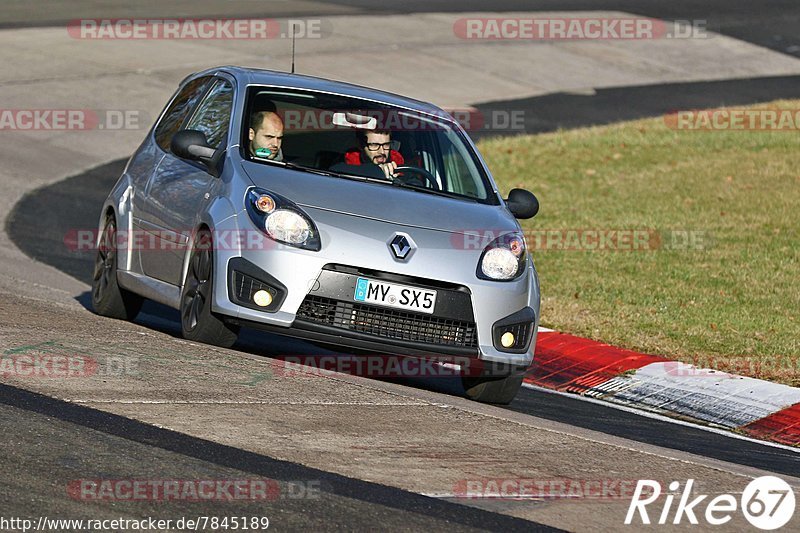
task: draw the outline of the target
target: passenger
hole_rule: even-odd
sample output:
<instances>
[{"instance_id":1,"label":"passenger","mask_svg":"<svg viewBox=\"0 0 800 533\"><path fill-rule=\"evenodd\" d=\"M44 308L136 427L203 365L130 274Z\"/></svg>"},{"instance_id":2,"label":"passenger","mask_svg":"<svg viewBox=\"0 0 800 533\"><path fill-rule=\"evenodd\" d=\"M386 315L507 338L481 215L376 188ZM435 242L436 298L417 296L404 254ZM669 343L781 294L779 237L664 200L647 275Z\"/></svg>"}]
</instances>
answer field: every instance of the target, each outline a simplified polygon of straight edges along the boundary
<instances>
[{"instance_id":1,"label":"passenger","mask_svg":"<svg viewBox=\"0 0 800 533\"><path fill-rule=\"evenodd\" d=\"M391 179L396 176L396 170L398 166L404 166L404 157L397 151L391 148L391 132L387 130L376 130L372 131L358 130L357 134L359 147L348 150L345 154L345 164L352 165L372 164L378 166L383 172L387 179Z\"/></svg>"},{"instance_id":2,"label":"passenger","mask_svg":"<svg viewBox=\"0 0 800 533\"><path fill-rule=\"evenodd\" d=\"M249 134L250 145L249 150L251 156L277 161L283 161L283 154L281 148L284 130L284 126L283 122L278 114L272 111L258 111L251 115Z\"/></svg>"}]
</instances>

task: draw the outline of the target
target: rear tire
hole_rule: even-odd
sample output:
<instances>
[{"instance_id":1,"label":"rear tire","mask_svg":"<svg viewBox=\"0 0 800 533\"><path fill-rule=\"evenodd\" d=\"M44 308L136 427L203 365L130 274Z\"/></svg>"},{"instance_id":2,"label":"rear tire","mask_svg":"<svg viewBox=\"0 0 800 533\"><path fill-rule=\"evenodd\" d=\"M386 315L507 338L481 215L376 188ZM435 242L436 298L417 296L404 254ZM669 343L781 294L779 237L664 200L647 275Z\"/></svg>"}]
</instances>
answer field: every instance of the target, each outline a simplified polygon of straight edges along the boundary
<instances>
[{"instance_id":1,"label":"rear tire","mask_svg":"<svg viewBox=\"0 0 800 533\"><path fill-rule=\"evenodd\" d=\"M239 328L227 324L211 311L212 300L214 292L213 283L214 269L212 237L208 230L202 230L197 233L193 242L193 250L191 254L186 278L181 296L180 308L182 333L184 338L192 341L224 347L231 347L237 341Z\"/></svg>"},{"instance_id":2,"label":"rear tire","mask_svg":"<svg viewBox=\"0 0 800 533\"><path fill-rule=\"evenodd\" d=\"M517 394L522 384L524 376L524 370L517 370L505 377L484 376L476 377L462 376L462 382L466 396L470 399L478 402L505 405L511 403Z\"/></svg>"},{"instance_id":3,"label":"rear tire","mask_svg":"<svg viewBox=\"0 0 800 533\"><path fill-rule=\"evenodd\" d=\"M92 303L94 311L101 316L131 321L136 317L141 309L143 302L142 297L119 287L117 279L117 265L118 253L116 247L116 237L117 229L114 215L109 215L106 219L98 247L95 263L92 285Z\"/></svg>"}]
</instances>

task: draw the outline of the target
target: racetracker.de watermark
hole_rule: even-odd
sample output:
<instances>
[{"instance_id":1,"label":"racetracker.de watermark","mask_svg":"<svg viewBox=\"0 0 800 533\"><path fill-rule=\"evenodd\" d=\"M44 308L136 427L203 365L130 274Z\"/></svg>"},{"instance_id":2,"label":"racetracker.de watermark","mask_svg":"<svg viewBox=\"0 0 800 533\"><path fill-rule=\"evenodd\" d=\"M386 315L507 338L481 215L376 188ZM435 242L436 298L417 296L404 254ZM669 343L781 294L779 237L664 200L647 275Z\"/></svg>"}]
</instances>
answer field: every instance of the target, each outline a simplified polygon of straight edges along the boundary
<instances>
[{"instance_id":1,"label":"racetracker.de watermark","mask_svg":"<svg viewBox=\"0 0 800 533\"><path fill-rule=\"evenodd\" d=\"M573 228L569 229L544 229L524 230L523 235L529 251L565 251L588 252L602 251L615 252L649 252L661 250L684 251L699 251L708 249L714 245L712 236L708 231L691 229L659 230L655 229L605 228ZM464 229L454 233L451 239L453 248L465 250L482 250L496 239L509 233L504 230L476 229Z\"/></svg>"},{"instance_id":2,"label":"racetracker.de watermark","mask_svg":"<svg viewBox=\"0 0 800 533\"><path fill-rule=\"evenodd\" d=\"M237 251L244 250L271 250L286 246L268 237L264 232L256 230L219 230L212 232L210 237L195 240L195 230L173 231L163 230L159 231L131 230L119 229L113 235L113 242L104 241L101 245L99 237L103 234L95 229L71 229L66 232L63 241L66 248L73 252L95 251L113 245L118 250L126 250L150 252L173 252L179 250L195 249L204 250L208 249Z\"/></svg>"},{"instance_id":3,"label":"racetracker.de watermark","mask_svg":"<svg viewBox=\"0 0 800 533\"><path fill-rule=\"evenodd\" d=\"M90 357L79 355L17 354L2 354L0 358L0 377L7 378L11 377L26 378L78 378L92 376L97 374L99 366L96 360Z\"/></svg>"},{"instance_id":4,"label":"racetracker.de watermark","mask_svg":"<svg viewBox=\"0 0 800 533\"><path fill-rule=\"evenodd\" d=\"M545 229L525 230L523 234L529 251L622 252L684 251L701 251L714 247L713 235L706 230L686 229L667 230L612 228L573 228L569 229ZM116 230L112 244L118 250L128 250L144 252L165 252L184 251L190 248L232 251L248 251L271 250L291 247L271 239L265 232L250 229L213 231L209 241L195 242L193 230L176 231L166 230L161 231L125 230ZM509 234L508 230L465 228L453 232L448 242L444 240L441 249L448 248L460 251L482 251L498 238ZM95 229L71 229L64 234L63 243L67 250L78 253L97 251L100 233Z\"/></svg>"},{"instance_id":5,"label":"racetracker.de watermark","mask_svg":"<svg viewBox=\"0 0 800 533\"><path fill-rule=\"evenodd\" d=\"M470 499L489 499L512 500L538 499L555 500L565 499L578 500L626 500L632 498L635 492L638 480L611 479L580 479L558 478L545 479L527 478L496 478L492 479L466 479L458 481L453 488L453 492L456 497Z\"/></svg>"},{"instance_id":6,"label":"racetracker.de watermark","mask_svg":"<svg viewBox=\"0 0 800 533\"><path fill-rule=\"evenodd\" d=\"M62 108L58 109L21 109L0 109L0 131L73 131L104 130L108 131L139 130L149 126L149 120L143 112L138 110L109 110L75 109Z\"/></svg>"},{"instance_id":7,"label":"racetracker.de watermark","mask_svg":"<svg viewBox=\"0 0 800 533\"><path fill-rule=\"evenodd\" d=\"M796 381L800 376L800 359L792 356L774 356L770 357L742 356L728 356L724 357L708 356L694 356L687 362L670 361L663 363L666 374L675 377L726 379L733 375L780 377L784 379Z\"/></svg>"},{"instance_id":8,"label":"racetracker.de watermark","mask_svg":"<svg viewBox=\"0 0 800 533\"><path fill-rule=\"evenodd\" d=\"M275 376L288 377L329 376L340 373L372 378L390 379L413 378L443 378L489 376L503 377L518 369L514 366L498 363L485 363L480 360L468 357L432 355L427 357L378 354L353 355L349 354L338 354L334 355L282 355L274 356L278 365L273 370ZM439 340L444 337L456 342L469 334L464 328L439 333ZM375 324L366 318L362 326L375 328ZM352 320L357 325L360 319L355 315ZM432 338L436 335L430 332Z\"/></svg>"},{"instance_id":9,"label":"racetracker.de watermark","mask_svg":"<svg viewBox=\"0 0 800 533\"><path fill-rule=\"evenodd\" d=\"M0 355L0 377L4 378L41 379L58 379L89 378L94 376L109 377L117 377L139 375L139 358L132 357L110 356L101 361L96 358L79 354L54 354L32 353L11 354L5 353Z\"/></svg>"},{"instance_id":10,"label":"racetracker.de watermark","mask_svg":"<svg viewBox=\"0 0 800 533\"><path fill-rule=\"evenodd\" d=\"M76 479L67 484L67 493L71 498L86 502L104 502L139 501L164 502L174 501L195 502L235 502L313 499L319 499L321 491L321 484L320 480L286 481L280 482L267 478L250 478L246 479Z\"/></svg>"},{"instance_id":11,"label":"racetracker.de watermark","mask_svg":"<svg viewBox=\"0 0 800 533\"><path fill-rule=\"evenodd\" d=\"M673 130L707 132L718 131L769 131L796 132L800 130L800 109L739 108L722 108L724 109L690 110L680 110L669 113L664 116L664 122L667 127Z\"/></svg>"},{"instance_id":12,"label":"racetracker.de watermark","mask_svg":"<svg viewBox=\"0 0 800 533\"><path fill-rule=\"evenodd\" d=\"M277 19L261 18L255 19L233 18L144 18L74 19L67 24L67 32L73 39L90 40L253 40L296 38L301 39L320 39L328 36L333 32L330 21L316 18L302 19Z\"/></svg>"},{"instance_id":13,"label":"racetracker.de watermark","mask_svg":"<svg viewBox=\"0 0 800 533\"><path fill-rule=\"evenodd\" d=\"M447 122L454 120L465 130L470 132L483 131L496 131L519 132L524 131L526 116L524 109L499 109L482 111L473 107L461 107L445 108L444 112L422 113L392 109L368 110L333 109L326 110L289 107L280 109L276 112L283 122L286 131L291 132L324 131L338 130L343 131L353 131L357 124L364 125L369 130L400 132L433 131L443 131L450 127Z\"/></svg>"},{"instance_id":14,"label":"racetracker.de watermark","mask_svg":"<svg viewBox=\"0 0 800 533\"><path fill-rule=\"evenodd\" d=\"M709 38L708 20L679 20L669 21L651 18L626 16L626 17L499 17L461 18L454 22L453 31L457 38L469 40L522 40L543 41L566 40L635 40Z\"/></svg>"}]
</instances>

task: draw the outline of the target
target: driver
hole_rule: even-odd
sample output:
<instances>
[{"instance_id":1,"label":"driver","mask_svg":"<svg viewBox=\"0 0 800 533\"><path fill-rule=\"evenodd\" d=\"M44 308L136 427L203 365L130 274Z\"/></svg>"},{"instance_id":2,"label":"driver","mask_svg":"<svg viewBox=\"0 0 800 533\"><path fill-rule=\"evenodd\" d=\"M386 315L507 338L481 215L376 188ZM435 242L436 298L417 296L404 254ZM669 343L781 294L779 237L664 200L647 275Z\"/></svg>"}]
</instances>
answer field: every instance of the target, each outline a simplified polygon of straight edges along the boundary
<instances>
[{"instance_id":1,"label":"driver","mask_svg":"<svg viewBox=\"0 0 800 533\"><path fill-rule=\"evenodd\" d=\"M277 161L283 161L283 154L281 147L283 138L284 126L283 122L278 114L273 111L260 111L252 114L250 122L249 137L250 145L249 149L250 155Z\"/></svg>"},{"instance_id":2,"label":"driver","mask_svg":"<svg viewBox=\"0 0 800 533\"><path fill-rule=\"evenodd\" d=\"M345 154L345 164L352 165L372 164L379 167L388 179L395 177L397 167L404 165L404 158L398 151L391 149L391 132L387 130L376 130L370 131L358 130L357 135L359 147L348 150Z\"/></svg>"}]
</instances>

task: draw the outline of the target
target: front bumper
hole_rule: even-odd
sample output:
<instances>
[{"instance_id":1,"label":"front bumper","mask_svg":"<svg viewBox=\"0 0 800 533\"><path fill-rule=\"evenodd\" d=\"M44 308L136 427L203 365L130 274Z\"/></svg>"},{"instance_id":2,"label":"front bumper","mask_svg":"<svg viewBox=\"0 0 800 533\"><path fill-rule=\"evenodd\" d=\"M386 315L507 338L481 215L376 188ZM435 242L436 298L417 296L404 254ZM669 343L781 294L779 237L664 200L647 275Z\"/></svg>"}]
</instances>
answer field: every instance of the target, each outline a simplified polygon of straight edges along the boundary
<instances>
[{"instance_id":1,"label":"front bumper","mask_svg":"<svg viewBox=\"0 0 800 533\"><path fill-rule=\"evenodd\" d=\"M453 356L481 359L470 293L467 287L411 278L394 274L371 271L343 265L325 265L297 311L295 320L289 328L243 319L229 321L241 325L254 327L309 340L376 352L432 357ZM354 301L357 281L361 276L437 292L436 306L432 314L415 312ZM270 304L259 309L264 314L277 311L286 297L286 287L276 279L243 258L233 258L228 264L228 284L230 297L237 304L257 310L253 296L257 291L267 291L273 298ZM531 345L536 319L534 311L528 306L494 323L492 337L494 348L510 355L526 355ZM517 340L512 346L503 346L501 339L505 332L513 332ZM502 363L517 364L505 358Z\"/></svg>"},{"instance_id":2,"label":"front bumper","mask_svg":"<svg viewBox=\"0 0 800 533\"><path fill-rule=\"evenodd\" d=\"M309 209L322 234L322 251L314 252L278 245L270 249L234 249L218 251L213 310L235 323L309 340L383 353L410 355L458 355L510 365L528 366L532 359L538 321L539 301L538 281L531 263L526 275L510 282L494 282L476 279L475 268L479 252L454 249L448 233L403 227L419 245L415 255L409 263L398 263L388 253L386 244L398 228L393 224L371 221L366 227L361 220L352 228L342 226L342 215ZM353 302L355 279L360 276L437 290L437 305L433 316ZM243 304L248 294L237 295L232 265L240 264L243 259L267 276L266 284L276 288L271 309L261 309ZM496 324L526 309L531 323L514 331L525 332L525 342L510 349L497 346ZM330 235L339 233L347 229L347 242L340 250ZM226 223L234 225L249 222L244 216L228 219Z\"/></svg>"}]
</instances>

